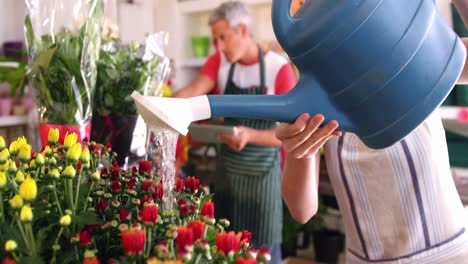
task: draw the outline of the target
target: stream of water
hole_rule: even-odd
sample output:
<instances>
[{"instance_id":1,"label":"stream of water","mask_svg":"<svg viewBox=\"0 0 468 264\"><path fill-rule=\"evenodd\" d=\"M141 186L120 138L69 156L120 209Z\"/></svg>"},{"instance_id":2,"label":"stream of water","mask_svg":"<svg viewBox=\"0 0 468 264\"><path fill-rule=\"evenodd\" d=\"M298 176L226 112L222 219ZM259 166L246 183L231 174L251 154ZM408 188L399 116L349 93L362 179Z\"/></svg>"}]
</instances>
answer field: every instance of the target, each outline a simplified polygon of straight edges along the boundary
<instances>
[{"instance_id":1,"label":"stream of water","mask_svg":"<svg viewBox=\"0 0 468 264\"><path fill-rule=\"evenodd\" d=\"M178 134L176 131L166 126L159 127L149 127L148 134L147 152L148 160L152 161L156 169L162 180L164 193L163 198L163 211L172 211L175 203L174 193L175 177L175 167L176 149Z\"/></svg>"}]
</instances>

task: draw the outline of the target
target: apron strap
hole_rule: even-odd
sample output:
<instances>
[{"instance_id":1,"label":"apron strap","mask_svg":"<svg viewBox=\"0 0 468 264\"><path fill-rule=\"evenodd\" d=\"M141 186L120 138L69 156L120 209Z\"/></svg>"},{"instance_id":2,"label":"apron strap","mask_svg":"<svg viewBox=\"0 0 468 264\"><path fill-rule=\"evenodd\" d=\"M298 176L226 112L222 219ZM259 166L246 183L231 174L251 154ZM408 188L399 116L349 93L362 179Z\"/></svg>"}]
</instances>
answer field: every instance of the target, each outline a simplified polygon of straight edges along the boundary
<instances>
[{"instance_id":1,"label":"apron strap","mask_svg":"<svg viewBox=\"0 0 468 264\"><path fill-rule=\"evenodd\" d=\"M259 45L257 45L258 49L259 58L260 74L260 84L259 88L263 91L265 90L265 68L264 55L262 50ZM233 77L236 64L237 63L232 63L229 70L228 79L227 84L229 85L234 82L233 81L232 79Z\"/></svg>"}]
</instances>

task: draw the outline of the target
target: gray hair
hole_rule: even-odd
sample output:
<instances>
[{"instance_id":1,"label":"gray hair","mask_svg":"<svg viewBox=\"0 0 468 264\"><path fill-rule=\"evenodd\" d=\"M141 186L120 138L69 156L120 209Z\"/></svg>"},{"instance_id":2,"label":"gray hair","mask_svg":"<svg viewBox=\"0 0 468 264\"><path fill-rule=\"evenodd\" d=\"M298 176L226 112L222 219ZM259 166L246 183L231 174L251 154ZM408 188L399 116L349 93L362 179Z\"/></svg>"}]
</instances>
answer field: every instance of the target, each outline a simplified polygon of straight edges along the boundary
<instances>
[{"instance_id":1,"label":"gray hair","mask_svg":"<svg viewBox=\"0 0 468 264\"><path fill-rule=\"evenodd\" d=\"M239 1L229 1L222 4L215 9L210 16L209 21L210 26L219 21L220 20L226 20L230 27L235 27L241 24L245 24L250 28L251 19L249 13L245 4Z\"/></svg>"}]
</instances>

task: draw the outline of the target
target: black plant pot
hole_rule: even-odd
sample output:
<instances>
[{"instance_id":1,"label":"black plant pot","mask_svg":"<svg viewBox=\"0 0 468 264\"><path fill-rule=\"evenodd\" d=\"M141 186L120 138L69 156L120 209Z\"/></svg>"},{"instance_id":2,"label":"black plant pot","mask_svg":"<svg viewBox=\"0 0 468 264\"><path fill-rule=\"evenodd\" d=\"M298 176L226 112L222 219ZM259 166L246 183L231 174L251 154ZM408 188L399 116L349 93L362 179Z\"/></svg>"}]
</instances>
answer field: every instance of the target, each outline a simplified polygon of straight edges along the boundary
<instances>
[{"instance_id":1,"label":"black plant pot","mask_svg":"<svg viewBox=\"0 0 468 264\"><path fill-rule=\"evenodd\" d=\"M98 143L105 144L110 143L112 146L112 150L117 153L116 161L121 165L125 164L125 159L130 153L130 149L132 141L134 129L137 121L138 115L110 115L104 116L93 114L92 123L91 140L92 140Z\"/></svg>"},{"instance_id":2,"label":"black plant pot","mask_svg":"<svg viewBox=\"0 0 468 264\"><path fill-rule=\"evenodd\" d=\"M335 230L328 230L324 229L324 230L315 231L313 234L313 238L316 257L316 261L326 263L333 264L337 263L339 254L343 251L344 247L344 241L345 237L343 233Z\"/></svg>"}]
</instances>

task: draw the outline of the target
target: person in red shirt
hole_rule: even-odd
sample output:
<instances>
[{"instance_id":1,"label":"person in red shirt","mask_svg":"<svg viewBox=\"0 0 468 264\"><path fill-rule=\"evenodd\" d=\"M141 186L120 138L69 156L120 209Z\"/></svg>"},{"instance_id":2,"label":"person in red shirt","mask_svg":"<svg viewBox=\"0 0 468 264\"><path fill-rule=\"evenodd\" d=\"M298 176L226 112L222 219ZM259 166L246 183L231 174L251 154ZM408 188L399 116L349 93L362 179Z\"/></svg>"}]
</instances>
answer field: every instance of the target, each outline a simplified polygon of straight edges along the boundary
<instances>
[{"instance_id":1,"label":"person in red shirt","mask_svg":"<svg viewBox=\"0 0 468 264\"><path fill-rule=\"evenodd\" d=\"M274 136L277 123L273 121L235 118L224 118L224 124L236 126L238 131L237 135L218 135L223 144L219 155L220 162L217 169L219 182L214 185L215 199L220 204L218 212L219 217L227 217L231 221L233 230L247 229L253 233L253 242L255 246L269 245L272 257L272 263L281 263L282 221L283 210L280 189L281 160L280 149L281 142ZM252 95L258 94L275 95L286 93L296 85L296 77L292 67L288 60L273 51L262 50L252 36L250 29L250 18L246 7L241 2L231 1L222 4L213 11L209 20L213 40L218 51L209 57L196 79L186 87L176 92L174 97L190 97L212 93Z\"/></svg>"}]
</instances>

